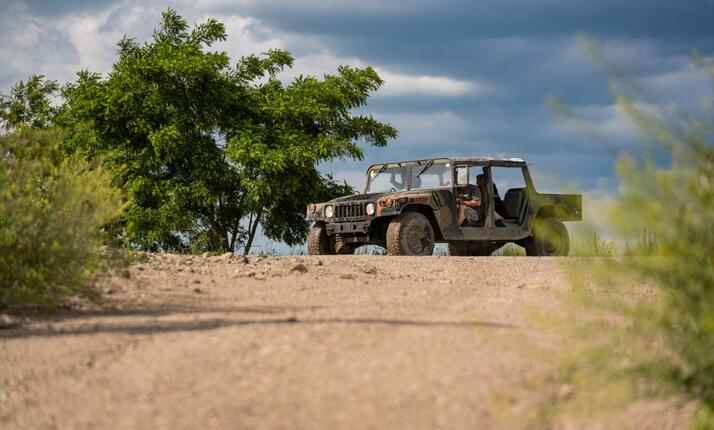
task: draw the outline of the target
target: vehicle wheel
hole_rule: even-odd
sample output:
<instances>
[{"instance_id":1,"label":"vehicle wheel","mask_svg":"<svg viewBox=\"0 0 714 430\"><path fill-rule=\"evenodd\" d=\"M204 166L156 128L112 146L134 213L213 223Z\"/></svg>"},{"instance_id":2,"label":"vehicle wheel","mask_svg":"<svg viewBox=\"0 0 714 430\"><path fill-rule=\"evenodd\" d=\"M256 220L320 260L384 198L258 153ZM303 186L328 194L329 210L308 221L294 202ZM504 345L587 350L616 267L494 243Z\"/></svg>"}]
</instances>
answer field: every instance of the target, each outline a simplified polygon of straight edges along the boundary
<instances>
[{"instance_id":1,"label":"vehicle wheel","mask_svg":"<svg viewBox=\"0 0 714 430\"><path fill-rule=\"evenodd\" d=\"M389 255L412 255L425 256L433 254L434 244L435 239L433 230L427 218L419 212L406 212L394 218L390 223L387 230L387 249Z\"/></svg>"},{"instance_id":2,"label":"vehicle wheel","mask_svg":"<svg viewBox=\"0 0 714 430\"><path fill-rule=\"evenodd\" d=\"M309 255L329 255L336 254L334 239L328 235L324 224L320 223L317 223L310 229L307 242Z\"/></svg>"},{"instance_id":3,"label":"vehicle wheel","mask_svg":"<svg viewBox=\"0 0 714 430\"><path fill-rule=\"evenodd\" d=\"M528 256L567 256L569 252L569 236L566 228L562 221L556 218L550 218L536 219L534 222L532 235L524 241L524 247Z\"/></svg>"}]
</instances>

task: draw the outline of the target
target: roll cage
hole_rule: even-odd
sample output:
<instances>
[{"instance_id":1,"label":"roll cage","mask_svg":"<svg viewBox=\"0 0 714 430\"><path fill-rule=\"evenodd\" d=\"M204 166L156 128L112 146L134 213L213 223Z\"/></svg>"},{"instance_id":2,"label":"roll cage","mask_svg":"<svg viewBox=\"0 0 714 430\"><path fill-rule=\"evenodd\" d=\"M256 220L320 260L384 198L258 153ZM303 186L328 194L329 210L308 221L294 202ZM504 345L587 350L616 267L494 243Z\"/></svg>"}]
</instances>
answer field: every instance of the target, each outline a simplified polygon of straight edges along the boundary
<instances>
[{"instance_id":1,"label":"roll cage","mask_svg":"<svg viewBox=\"0 0 714 430\"><path fill-rule=\"evenodd\" d=\"M534 192L535 190L526 162L521 159L514 158L504 159L499 159L487 157L460 157L458 158L437 158L374 164L368 167L367 172L367 180L365 185L364 192L367 193L370 185L370 172L384 168L397 167L404 168L407 173L406 177L407 182L405 191L431 189L419 187L414 188L412 175L408 173L415 166L427 166L427 163L448 163L448 167L451 171L451 175L452 179L450 188L453 192L458 188L474 182L469 176L469 167L483 167L483 171L487 176L488 189L492 189L493 180L491 172L491 167L507 167L516 168L520 167L523 174L526 187L529 192ZM466 178L459 177L458 168L466 168Z\"/></svg>"}]
</instances>

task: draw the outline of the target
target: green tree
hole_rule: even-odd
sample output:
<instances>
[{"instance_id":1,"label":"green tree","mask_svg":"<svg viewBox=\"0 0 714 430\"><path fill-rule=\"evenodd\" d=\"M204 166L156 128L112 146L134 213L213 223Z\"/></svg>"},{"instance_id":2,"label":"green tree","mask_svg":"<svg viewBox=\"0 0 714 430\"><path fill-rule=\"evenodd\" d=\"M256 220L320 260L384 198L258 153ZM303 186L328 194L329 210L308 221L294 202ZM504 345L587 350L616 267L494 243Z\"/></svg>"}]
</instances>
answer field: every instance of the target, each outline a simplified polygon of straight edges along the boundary
<instances>
[{"instance_id":1,"label":"green tree","mask_svg":"<svg viewBox=\"0 0 714 430\"><path fill-rule=\"evenodd\" d=\"M124 218L124 234L129 243L140 249L153 250L193 251L205 249L227 249L230 235L236 236L240 233L237 221L243 216L240 207L241 191L236 168L225 160L220 139L226 128L226 119L243 116L244 91L229 65L226 53L206 52L204 48L226 37L224 26L211 19L189 31L187 23L170 8L163 15L162 25L154 32L152 43L141 45L132 39L124 38L119 43L119 57L107 79L85 71L80 73L78 81L63 90L68 105L60 117L60 123L95 137L79 141L89 145L73 148L93 157L99 155L121 170L123 187L131 204ZM81 122L90 122L91 128L85 129Z\"/></svg>"},{"instance_id":2,"label":"green tree","mask_svg":"<svg viewBox=\"0 0 714 430\"><path fill-rule=\"evenodd\" d=\"M362 151L354 142L359 139L383 146L388 138L397 135L395 130L370 118L350 115L350 109L364 105L370 92L382 84L374 70L341 68L337 76L326 76L324 81L300 77L285 88L275 76L293 63L291 55L278 49L262 55L243 57L234 68L225 52L209 51L213 43L227 39L224 26L212 18L190 30L186 21L170 8L166 11L150 42L142 44L126 37L119 42L119 58L106 78L86 71L80 72L77 81L62 90L66 101L57 122L74 130L76 139L69 142L70 150L80 152L91 158L100 156L116 167L130 204L123 221L123 235L134 248L186 252L234 250L248 237L246 252L259 223L269 237L293 244L304 240L308 227L300 216L309 200L331 197L347 190L316 172L316 163L336 157L361 158Z\"/></svg>"},{"instance_id":3,"label":"green tree","mask_svg":"<svg viewBox=\"0 0 714 430\"><path fill-rule=\"evenodd\" d=\"M379 88L383 82L372 68L357 69L344 66L339 68L337 75L327 75L321 81L313 77L299 77L285 87L273 77L266 83L255 87L251 93L253 114L240 123L228 144L228 157L241 166L241 180L246 190L246 200L254 221L261 220L267 237L292 245L304 242L309 226L302 220L307 201L322 201L353 191L348 187L337 184L329 178L322 177L315 168L318 163L336 158L362 159L362 150L355 142L362 140L376 146L384 146L389 138L395 138L398 132L389 125L382 124L370 116L352 116L351 110L363 106L371 92ZM249 252L255 228L249 230L249 237L244 252ZM255 57L243 60L249 63L259 62Z\"/></svg>"},{"instance_id":4,"label":"green tree","mask_svg":"<svg viewBox=\"0 0 714 430\"><path fill-rule=\"evenodd\" d=\"M46 80L43 75L31 75L26 82L21 81L12 87L9 95L0 94L0 126L7 131L13 130L23 126L38 129L45 128L52 125L58 109L52 106L50 97L56 94L59 89L57 82L52 80Z\"/></svg>"}]
</instances>

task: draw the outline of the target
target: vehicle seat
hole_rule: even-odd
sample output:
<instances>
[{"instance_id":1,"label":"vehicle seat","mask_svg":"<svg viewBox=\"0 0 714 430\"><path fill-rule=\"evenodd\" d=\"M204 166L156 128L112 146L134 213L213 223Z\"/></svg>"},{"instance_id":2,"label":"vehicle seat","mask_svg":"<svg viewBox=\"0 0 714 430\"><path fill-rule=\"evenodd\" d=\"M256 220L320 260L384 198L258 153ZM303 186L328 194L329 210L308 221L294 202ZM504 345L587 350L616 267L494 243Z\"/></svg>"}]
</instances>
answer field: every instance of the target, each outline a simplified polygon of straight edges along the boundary
<instances>
[{"instance_id":1,"label":"vehicle seat","mask_svg":"<svg viewBox=\"0 0 714 430\"><path fill-rule=\"evenodd\" d=\"M524 188L514 188L508 190L505 195L504 202L506 213L501 215L507 220L517 222L520 220L522 211L524 209L526 196Z\"/></svg>"}]
</instances>

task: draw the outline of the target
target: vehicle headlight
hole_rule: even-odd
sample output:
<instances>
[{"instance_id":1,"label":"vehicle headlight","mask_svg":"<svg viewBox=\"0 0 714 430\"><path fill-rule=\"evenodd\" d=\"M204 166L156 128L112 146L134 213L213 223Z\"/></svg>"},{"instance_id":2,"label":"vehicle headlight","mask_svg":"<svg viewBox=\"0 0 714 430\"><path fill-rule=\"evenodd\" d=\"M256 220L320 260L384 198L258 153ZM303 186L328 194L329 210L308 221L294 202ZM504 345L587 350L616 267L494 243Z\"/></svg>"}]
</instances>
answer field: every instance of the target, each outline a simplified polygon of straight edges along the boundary
<instances>
[{"instance_id":1,"label":"vehicle headlight","mask_svg":"<svg viewBox=\"0 0 714 430\"><path fill-rule=\"evenodd\" d=\"M334 215L334 207L330 205L329 205L325 207L324 212L324 216L327 218L332 218Z\"/></svg>"},{"instance_id":2,"label":"vehicle headlight","mask_svg":"<svg viewBox=\"0 0 714 430\"><path fill-rule=\"evenodd\" d=\"M393 203L393 200L390 198L388 197L379 201L380 206L385 207L391 207Z\"/></svg>"},{"instance_id":3,"label":"vehicle headlight","mask_svg":"<svg viewBox=\"0 0 714 430\"><path fill-rule=\"evenodd\" d=\"M368 202L365 208L366 214L370 216L374 215L375 211L375 204L370 202L369 204Z\"/></svg>"}]
</instances>

